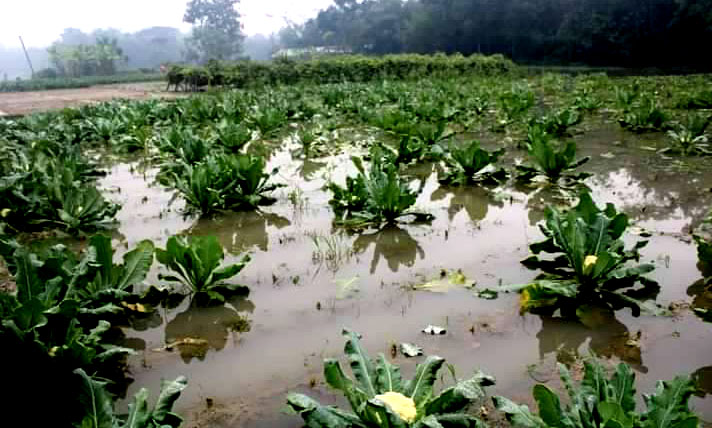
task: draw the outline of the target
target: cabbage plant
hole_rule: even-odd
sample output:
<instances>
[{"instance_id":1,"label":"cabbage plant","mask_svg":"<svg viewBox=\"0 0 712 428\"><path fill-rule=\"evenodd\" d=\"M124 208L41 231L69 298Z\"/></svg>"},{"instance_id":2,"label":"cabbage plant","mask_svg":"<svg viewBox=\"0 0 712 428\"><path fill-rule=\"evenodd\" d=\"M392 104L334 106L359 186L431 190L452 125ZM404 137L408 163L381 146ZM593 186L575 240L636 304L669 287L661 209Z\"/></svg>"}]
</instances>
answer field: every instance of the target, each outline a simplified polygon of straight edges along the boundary
<instances>
[{"instance_id":1,"label":"cabbage plant","mask_svg":"<svg viewBox=\"0 0 712 428\"><path fill-rule=\"evenodd\" d=\"M421 189L417 191L412 190L406 181L402 179L397 166L382 156L380 150L374 150L372 154L371 165L367 172L360 157L352 157L359 174L354 178L347 178L346 187L342 187L332 182L327 185L327 189L331 191L333 195L329 203L338 216L337 222L349 225L370 225L393 224L407 217L413 217L418 220L431 220L431 215L410 210L414 204Z\"/></svg>"},{"instance_id":2,"label":"cabbage plant","mask_svg":"<svg viewBox=\"0 0 712 428\"><path fill-rule=\"evenodd\" d=\"M484 388L495 384L492 377L478 371L470 379L458 381L438 394L434 391L434 384L445 361L442 357L430 356L416 366L415 376L410 380L403 380L399 367L389 362L383 354L372 360L361 346L358 334L344 329L343 334L346 339L344 351L349 361L354 378L347 377L337 359L324 360L324 376L328 385L342 393L350 405L352 412L348 412L333 406L325 406L304 394L290 393L287 398L288 406L303 418L307 426L314 428L348 428L387 427L391 428L480 427L484 424L476 417L465 412L466 407L485 398Z\"/></svg>"},{"instance_id":3,"label":"cabbage plant","mask_svg":"<svg viewBox=\"0 0 712 428\"><path fill-rule=\"evenodd\" d=\"M554 142L549 134L539 124L529 128L527 148L530 162L516 165L517 179L525 181L533 181L539 178L543 178L554 184L563 178L575 181L581 181L591 175L583 172L575 173L576 169L589 161L590 157L576 158L577 147L574 141L563 143Z\"/></svg>"},{"instance_id":4,"label":"cabbage plant","mask_svg":"<svg viewBox=\"0 0 712 428\"><path fill-rule=\"evenodd\" d=\"M168 239L165 249L156 248L156 259L172 272L172 275L161 275L160 279L181 284L190 290L198 300L207 303L214 302L224 302L227 296L245 292L246 286L228 283L227 280L237 275L250 262L250 257L246 254L239 263L229 265L221 267L224 257L224 252L222 247L215 236L192 236L186 237L174 236Z\"/></svg>"},{"instance_id":5,"label":"cabbage plant","mask_svg":"<svg viewBox=\"0 0 712 428\"><path fill-rule=\"evenodd\" d=\"M443 159L446 167L445 175L441 181L448 183L465 184L476 182L497 182L505 178L507 174L503 168L497 168L495 164L501 156L506 152L503 148L492 152L487 151L481 148L478 141L473 141L468 144L461 147L451 145Z\"/></svg>"},{"instance_id":6,"label":"cabbage plant","mask_svg":"<svg viewBox=\"0 0 712 428\"><path fill-rule=\"evenodd\" d=\"M589 193L581 193L578 205L564 212L552 207L547 208L545 224L539 226L546 239L532 244L530 248L534 254L521 263L532 269L540 269L545 273L536 280L521 289L521 310L548 308L552 310L559 308L567 315L571 315L582 303L599 305L613 309L630 306L636 315L644 305L643 300L654 298L659 290L657 282L645 276L655 269L651 264L628 266L628 262L637 262L640 258L639 250L646 245L648 241L638 241L632 248L626 249L622 237L629 224L629 218L623 213L618 213L612 203L601 209L596 206ZM553 259L540 257L543 252L553 255ZM643 287L636 288L637 283Z\"/></svg>"},{"instance_id":7,"label":"cabbage plant","mask_svg":"<svg viewBox=\"0 0 712 428\"><path fill-rule=\"evenodd\" d=\"M604 367L595 357L585 362L583 379L575 384L570 372L563 364L559 364L560 376L568 397L562 400L557 393L546 385L539 384L534 387L532 395L538 406L538 414L533 413L526 405L519 405L506 398L500 396L492 397L496 408L504 414L514 428L645 428L697 428L700 423L699 417L689 408L689 400L696 390L694 383L689 376L679 376L670 381L658 381L655 393L643 397L647 409L641 413L637 408L637 401L635 395L635 374L627 364L621 362L609 378Z\"/></svg>"}]
</instances>

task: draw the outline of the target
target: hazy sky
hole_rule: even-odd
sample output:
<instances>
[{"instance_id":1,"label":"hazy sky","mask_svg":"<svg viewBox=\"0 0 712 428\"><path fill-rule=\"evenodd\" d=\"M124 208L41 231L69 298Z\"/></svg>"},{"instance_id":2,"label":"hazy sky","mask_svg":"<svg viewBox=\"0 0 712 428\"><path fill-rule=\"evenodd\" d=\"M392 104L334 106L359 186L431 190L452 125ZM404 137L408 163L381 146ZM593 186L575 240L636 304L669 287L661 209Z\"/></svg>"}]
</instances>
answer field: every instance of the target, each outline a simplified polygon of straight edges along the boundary
<instances>
[{"instance_id":1,"label":"hazy sky","mask_svg":"<svg viewBox=\"0 0 712 428\"><path fill-rule=\"evenodd\" d=\"M89 32L95 29L111 27L130 32L153 26L167 26L176 27L186 30L191 27L181 22L187 0L0 0L0 45L9 46L18 46L18 35L22 35L26 45L36 47L47 46L59 36L64 28L71 27ZM318 10L331 4L332 0L242 0L239 9L243 16L242 20L246 34L251 35L259 33L268 34L277 30L284 25L284 18L299 22L315 15Z\"/></svg>"}]
</instances>

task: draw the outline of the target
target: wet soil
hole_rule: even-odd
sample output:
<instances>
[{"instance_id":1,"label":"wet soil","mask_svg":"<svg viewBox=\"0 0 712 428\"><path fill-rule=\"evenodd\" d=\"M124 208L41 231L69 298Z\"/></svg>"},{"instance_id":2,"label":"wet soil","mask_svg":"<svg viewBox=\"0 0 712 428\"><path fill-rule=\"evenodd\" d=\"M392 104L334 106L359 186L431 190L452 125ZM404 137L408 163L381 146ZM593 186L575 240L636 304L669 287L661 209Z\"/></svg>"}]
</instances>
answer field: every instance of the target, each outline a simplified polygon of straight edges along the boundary
<instances>
[{"instance_id":1,"label":"wet soil","mask_svg":"<svg viewBox=\"0 0 712 428\"><path fill-rule=\"evenodd\" d=\"M712 384L712 328L687 309L685 303L708 292L697 284L701 277L688 231L704 217L712 202L712 173L704 159L666 159L648 149L664 142L662 134L637 136L620 130L617 125L597 120L586 124L586 132L575 136L582 154L593 158L583 169L596 174L586 182L598 203L611 202L630 215L637 228L652 233L642 259L657 266L652 276L663 286L657 302L679 308L674 317L634 316L626 309L615 314L593 313L583 323L532 314L519 315L517 295L502 295L496 300L479 299L471 289L455 285L437 292L418 290L415 286L440 277L442 271L460 271L479 288L527 282L537 275L519 263L528 255L528 244L542 237L535 224L543 218L543 206L552 200L550 193L507 186L498 189L441 187L431 164L408 170L415 186L424 185L416 206L436 216L432 224L415 224L358 232L333 227L328 192L321 189L328 179L341 181L352 168L346 155L304 160L288 143L270 154L270 167L279 167L278 181L287 185L277 193L278 203L259 212L227 213L211 220L185 217L179 199L169 206L172 195L152 181L156 171L136 161L115 164L101 184L112 198L123 203L116 240L130 248L142 239L152 239L161 247L172 234L216 235L233 261L250 252L252 261L236 280L250 288L250 294L218 308L198 308L186 300L174 309L163 309L125 332L139 353L130 359L131 395L144 386L156 391L161 380L186 375L190 381L177 406L191 427L299 427L302 420L282 412L288 390L305 392L327 404L344 403L323 384L321 361L326 357L342 357L341 329L347 327L363 334L363 345L375 356L379 351L389 355L394 343L409 342L423 346L425 353L444 356L462 378L478 368L498 378L492 392L531 404L531 386L544 381L557 388L556 361L574 364L591 349L598 355L631 364L637 375L638 392L653 392L657 379L669 379L680 373L694 373L703 386ZM707 420L712 420L712 385L701 392L692 405ZM409 375L420 358L397 356L393 359ZM446 335L430 336L420 330L430 324L446 327ZM200 339L200 345L183 344L165 350L165 345L184 338ZM158 280L156 269L148 282ZM512 157L523 157L523 153L514 151Z\"/></svg>"}]
</instances>

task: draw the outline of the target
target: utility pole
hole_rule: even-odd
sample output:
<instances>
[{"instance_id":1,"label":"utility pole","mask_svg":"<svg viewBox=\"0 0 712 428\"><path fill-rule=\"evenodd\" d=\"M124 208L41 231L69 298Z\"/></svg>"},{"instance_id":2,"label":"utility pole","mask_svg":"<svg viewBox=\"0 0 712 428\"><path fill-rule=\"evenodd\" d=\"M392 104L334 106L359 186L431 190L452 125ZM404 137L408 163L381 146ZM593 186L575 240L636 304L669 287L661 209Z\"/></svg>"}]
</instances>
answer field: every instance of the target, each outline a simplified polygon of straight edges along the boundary
<instances>
[{"instance_id":1,"label":"utility pole","mask_svg":"<svg viewBox=\"0 0 712 428\"><path fill-rule=\"evenodd\" d=\"M34 69L27 51L23 40L21 36L19 36L19 37L25 56L31 70L31 73L33 79L35 75Z\"/></svg>"}]
</instances>

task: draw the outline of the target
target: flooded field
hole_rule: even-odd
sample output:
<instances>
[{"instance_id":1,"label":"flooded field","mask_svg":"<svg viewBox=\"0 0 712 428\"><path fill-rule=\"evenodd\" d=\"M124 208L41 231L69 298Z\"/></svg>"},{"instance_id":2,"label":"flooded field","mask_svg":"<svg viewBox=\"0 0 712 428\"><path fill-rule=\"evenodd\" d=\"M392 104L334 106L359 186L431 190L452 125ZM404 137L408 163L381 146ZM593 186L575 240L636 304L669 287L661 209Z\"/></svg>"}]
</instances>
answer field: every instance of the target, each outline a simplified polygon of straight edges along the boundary
<instances>
[{"instance_id":1,"label":"flooded field","mask_svg":"<svg viewBox=\"0 0 712 428\"><path fill-rule=\"evenodd\" d=\"M425 185L415 206L436 216L432 224L408 224L358 232L332 227L333 214L327 205L330 195L323 188L328 180L342 180L352 166L346 155L305 160L293 155L297 148L288 138L272 152L268 166L279 168L278 181L285 183L274 205L255 212L228 213L209 220L182 216L180 200L167 209L172 194L151 183L156 170L142 169L139 162L117 163L101 183L123 207L119 213L121 242L131 247L147 237L160 246L173 234L216 235L235 262L245 252L253 258L238 280L251 289L248 296L234 299L223 307L199 308L187 299L174 309L162 309L126 332L128 342L140 353L130 359L131 386L129 396L140 387L158 388L161 380L186 375L191 381L177 408L189 417L189 426L302 426L299 418L282 413L287 391L302 390L329 403L337 401L323 383L321 359L342 354L341 328L346 327L364 334L363 342L368 350L390 354L392 346L405 342L421 345L426 353L444 356L463 376L478 368L497 377L496 392L531 404L529 391L537 381L559 385L554 363L575 361L577 356L592 352L629 363L638 375L638 392L654 391L655 380L672 378L676 373L693 373L706 385L712 384L712 330L687 307L691 299L708 301L705 289L696 285L702 278L688 230L705 216L712 201L712 175L704 159L685 159L684 164L658 155L648 149L662 142L659 134L637 136L618 129L617 125L598 119L585 123L586 131L575 136L581 154L594 158L585 169L596 174L586 181L598 203L611 202L631 216L637 230L650 232L650 244L642 251L644 261L656 264L652 277L663 285L657 303L675 308L672 317L633 316L628 309L617 312L614 319L602 312L583 322L519 313L518 294L502 294L496 301L478 298L474 290L504 284L520 284L532 280L537 274L519 263L529 254L528 244L542 237L536 225L542 218L548 190L526 191L511 185L494 188L440 186L433 165L420 165L407 171L415 186ZM706 420L712 420L712 403L704 391L694 402L694 407ZM475 288L451 284L446 277L460 271ZM429 324L444 326L448 334L430 337L420 331ZM420 358L406 358L399 354L394 361L411 371ZM202 339L205 343L165 346L185 339ZM522 157L524 152L514 150L511 157Z\"/></svg>"},{"instance_id":2,"label":"flooded field","mask_svg":"<svg viewBox=\"0 0 712 428\"><path fill-rule=\"evenodd\" d=\"M155 398L165 380L173 380L175 411L191 427L303 427L290 393L305 393L325 404L347 405L346 398L326 385L323 360L336 357L345 364L343 329L359 333L365 351L386 356L372 372L392 375L386 363L399 365L407 379L434 354L448 360L434 383L438 392L480 370L497 378L486 396L466 397L459 418L482 418L492 426L508 426L499 396L537 408L531 388L542 383L563 392L558 366L568 366L576 382L587 376L592 353L608 368L621 361L635 373L638 409L646 408L642 395L656 392L657 381L671 379L687 388L677 404L683 407L696 386L690 406L703 421L712 421L712 349L710 276L712 184L707 129L712 120L709 76L625 78L586 76L493 74L469 78L322 84L306 83L192 95L171 100L115 101L0 122L0 164L5 170L0 181L0 255L3 259L0 338L34 355L35 361L18 352L11 363L63 392L47 389L45 400L60 408L72 405L54 397L82 396L88 385L106 391L105 407L115 404L115 418L122 419L149 390ZM400 390L393 382L371 388L369 404L394 413L379 396ZM66 418L70 426L93 411L82 407ZM400 426L422 427L398 412ZM445 411L416 414L423 419L447 416Z\"/></svg>"}]
</instances>

